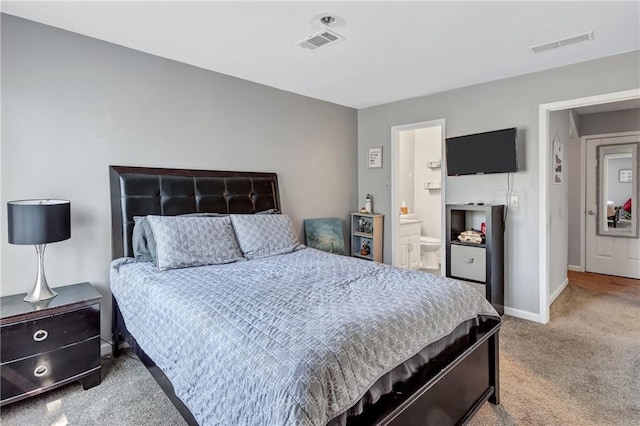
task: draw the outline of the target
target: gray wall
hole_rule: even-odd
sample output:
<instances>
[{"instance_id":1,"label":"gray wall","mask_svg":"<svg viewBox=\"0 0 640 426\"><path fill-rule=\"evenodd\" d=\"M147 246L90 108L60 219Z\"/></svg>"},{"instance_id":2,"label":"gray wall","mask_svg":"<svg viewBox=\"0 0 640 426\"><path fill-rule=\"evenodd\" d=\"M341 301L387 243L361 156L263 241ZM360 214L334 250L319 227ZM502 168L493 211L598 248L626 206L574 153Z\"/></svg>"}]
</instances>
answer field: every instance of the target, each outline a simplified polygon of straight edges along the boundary
<instances>
[{"instance_id":1,"label":"gray wall","mask_svg":"<svg viewBox=\"0 0 640 426\"><path fill-rule=\"evenodd\" d=\"M398 184L398 199L406 203L410 213L416 213L415 202L414 204L416 190L415 185L415 155L416 147L414 130L402 131L399 136L398 151L398 162L399 166L398 171L399 175Z\"/></svg>"},{"instance_id":2,"label":"gray wall","mask_svg":"<svg viewBox=\"0 0 640 426\"><path fill-rule=\"evenodd\" d=\"M263 86L6 15L2 15L2 137L1 182L2 224L1 295L24 293L30 290L35 276L36 258L33 247L7 245L6 236L5 202L12 199L48 197L70 199L72 208L72 236L70 240L49 245L46 255L47 276L52 287L90 280L104 296L102 321L103 337L109 338L110 311L109 266L111 258L108 164L251 171L273 171L279 174L283 211L291 215L299 232L302 218L336 216L346 220L349 212L357 208L357 112L352 109Z\"/></svg>"},{"instance_id":3,"label":"gray wall","mask_svg":"<svg viewBox=\"0 0 640 426\"><path fill-rule=\"evenodd\" d=\"M555 183L552 178L549 188L549 203L554 218L549 222L549 232L551 236L549 271L549 297L555 297L567 278L568 252L568 238L554 238L554 236L568 236L568 211L569 165L568 158L570 123L570 110L562 110L549 113L549 141L550 147L549 151L554 157L554 138L561 143L562 163L561 183ZM549 164L552 169L555 165L554 160Z\"/></svg>"},{"instance_id":4,"label":"gray wall","mask_svg":"<svg viewBox=\"0 0 640 426\"><path fill-rule=\"evenodd\" d=\"M569 142L569 147L564 151L568 158L569 196L568 251L568 265L576 267L580 267L581 263L580 255L581 249L580 230L581 232L581 211L580 207L581 193L581 176L583 166L581 162L581 138L571 138Z\"/></svg>"},{"instance_id":5,"label":"gray wall","mask_svg":"<svg viewBox=\"0 0 640 426\"><path fill-rule=\"evenodd\" d=\"M635 131L640 130L640 108L626 110L614 111L581 115L579 127L580 135L590 135L611 133L620 132Z\"/></svg>"},{"instance_id":6,"label":"gray wall","mask_svg":"<svg viewBox=\"0 0 640 426\"><path fill-rule=\"evenodd\" d=\"M509 212L506 234L505 302L508 307L535 314L539 314L538 269L539 210L538 205L538 149L539 104L631 89L640 87L640 56L638 51L559 68L369 108L358 110L358 194L361 200L367 192L373 194L377 211L387 215L385 230L385 262L391 262L390 235L389 231L391 198L390 189L390 126L440 119L446 119L446 137L462 135L516 126L523 143L521 154L521 171L513 175L513 193L520 196L520 207ZM446 203L468 202L505 203L508 178L504 173L495 175L446 178ZM372 146L382 146L386 156L383 169L366 169L366 149Z\"/></svg>"},{"instance_id":7,"label":"gray wall","mask_svg":"<svg viewBox=\"0 0 640 426\"><path fill-rule=\"evenodd\" d=\"M581 250L580 243L580 217L581 213L580 206L580 180L583 166L580 156L582 142L580 138L571 140L569 149L564 152L569 155L569 236L568 259L569 265L585 267L581 264L580 255ZM633 131L640 131L640 109L634 109L588 114L578 116L577 125L580 130L580 136Z\"/></svg>"}]
</instances>

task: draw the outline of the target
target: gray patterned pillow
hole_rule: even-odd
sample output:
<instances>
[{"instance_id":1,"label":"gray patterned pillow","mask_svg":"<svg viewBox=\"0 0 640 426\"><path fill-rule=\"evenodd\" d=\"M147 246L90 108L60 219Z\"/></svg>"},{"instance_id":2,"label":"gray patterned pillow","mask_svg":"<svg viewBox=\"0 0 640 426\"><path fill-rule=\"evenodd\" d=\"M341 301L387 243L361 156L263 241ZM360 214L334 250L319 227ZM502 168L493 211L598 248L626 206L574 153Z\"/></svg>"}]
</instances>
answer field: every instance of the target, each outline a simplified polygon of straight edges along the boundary
<instances>
[{"instance_id":1,"label":"gray patterned pillow","mask_svg":"<svg viewBox=\"0 0 640 426\"><path fill-rule=\"evenodd\" d=\"M281 214L266 214L262 215L231 215L231 219L239 245L244 255L248 259L254 259L293 252L300 244L290 219L287 215Z\"/></svg>"},{"instance_id":2,"label":"gray patterned pillow","mask_svg":"<svg viewBox=\"0 0 640 426\"><path fill-rule=\"evenodd\" d=\"M132 239L133 254L137 262L153 262L157 267L156 252L157 252L155 239L150 225L146 216L134 216L134 225Z\"/></svg>"},{"instance_id":3,"label":"gray patterned pillow","mask_svg":"<svg viewBox=\"0 0 640 426\"><path fill-rule=\"evenodd\" d=\"M196 217L162 216L147 216L155 237L157 248L157 265L159 270L228 263L243 259L237 242L229 217Z\"/></svg>"}]
</instances>

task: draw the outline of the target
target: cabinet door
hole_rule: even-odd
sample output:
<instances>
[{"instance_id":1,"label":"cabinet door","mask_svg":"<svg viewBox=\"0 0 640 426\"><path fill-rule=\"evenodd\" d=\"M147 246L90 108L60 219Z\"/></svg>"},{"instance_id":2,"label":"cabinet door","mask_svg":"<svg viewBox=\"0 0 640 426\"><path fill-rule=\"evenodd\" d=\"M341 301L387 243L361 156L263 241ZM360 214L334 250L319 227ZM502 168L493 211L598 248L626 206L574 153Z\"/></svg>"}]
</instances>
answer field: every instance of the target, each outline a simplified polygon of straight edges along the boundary
<instances>
[{"instance_id":1,"label":"cabinet door","mask_svg":"<svg viewBox=\"0 0 640 426\"><path fill-rule=\"evenodd\" d=\"M421 265L421 258L420 253L421 255L420 236L418 235L414 235L409 238L409 269L419 269Z\"/></svg>"},{"instance_id":2,"label":"cabinet door","mask_svg":"<svg viewBox=\"0 0 640 426\"><path fill-rule=\"evenodd\" d=\"M410 264L409 255L410 251L409 253L410 237L401 237L399 241L399 262L398 267L401 268L408 269Z\"/></svg>"}]
</instances>

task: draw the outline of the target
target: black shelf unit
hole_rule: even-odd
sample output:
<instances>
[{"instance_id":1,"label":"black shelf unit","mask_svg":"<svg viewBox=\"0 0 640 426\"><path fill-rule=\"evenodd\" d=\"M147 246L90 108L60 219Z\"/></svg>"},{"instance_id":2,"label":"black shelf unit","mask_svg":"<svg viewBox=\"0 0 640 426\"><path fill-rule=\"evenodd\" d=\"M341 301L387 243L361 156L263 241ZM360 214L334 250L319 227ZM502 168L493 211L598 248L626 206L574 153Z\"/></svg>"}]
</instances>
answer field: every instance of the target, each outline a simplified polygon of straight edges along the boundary
<instances>
[{"instance_id":1,"label":"black shelf unit","mask_svg":"<svg viewBox=\"0 0 640 426\"><path fill-rule=\"evenodd\" d=\"M490 302L500 315L504 315L504 205L494 205L463 204L459 205L446 205L446 276L484 285L486 299ZM486 224L485 244L478 244L459 241L458 236L461 232L471 229L479 230L481 221Z\"/></svg>"},{"instance_id":2,"label":"black shelf unit","mask_svg":"<svg viewBox=\"0 0 640 426\"><path fill-rule=\"evenodd\" d=\"M483 244L468 242L460 241L456 241L452 240L451 243L451 244L456 245L468 246L473 247L480 247L482 248L486 247L486 244L482 243Z\"/></svg>"}]
</instances>

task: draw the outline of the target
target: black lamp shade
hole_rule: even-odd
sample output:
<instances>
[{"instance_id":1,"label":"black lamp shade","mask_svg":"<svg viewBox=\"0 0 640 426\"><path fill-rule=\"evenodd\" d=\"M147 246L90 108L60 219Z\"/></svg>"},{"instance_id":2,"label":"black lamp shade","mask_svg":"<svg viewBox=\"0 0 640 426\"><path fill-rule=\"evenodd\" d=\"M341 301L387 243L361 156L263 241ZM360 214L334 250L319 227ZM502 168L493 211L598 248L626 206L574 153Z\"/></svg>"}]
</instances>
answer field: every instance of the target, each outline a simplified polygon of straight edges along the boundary
<instances>
[{"instance_id":1,"label":"black lamp shade","mask_svg":"<svg viewBox=\"0 0 640 426\"><path fill-rule=\"evenodd\" d=\"M70 202L66 200L56 200L42 199L40 200L25 200L11 201L7 203L8 221L8 240L9 244L28 245L35 245L51 243L65 240L70 238Z\"/></svg>"}]
</instances>

